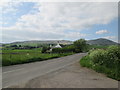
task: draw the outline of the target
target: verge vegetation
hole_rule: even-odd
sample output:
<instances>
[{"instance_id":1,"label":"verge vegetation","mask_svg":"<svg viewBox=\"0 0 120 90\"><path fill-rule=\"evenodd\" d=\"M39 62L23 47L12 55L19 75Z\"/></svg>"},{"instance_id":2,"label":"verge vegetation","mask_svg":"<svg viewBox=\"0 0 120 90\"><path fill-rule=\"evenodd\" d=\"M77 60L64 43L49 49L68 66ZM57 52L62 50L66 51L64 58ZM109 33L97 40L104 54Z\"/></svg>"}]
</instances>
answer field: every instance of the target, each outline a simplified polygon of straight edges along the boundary
<instances>
[{"instance_id":1,"label":"verge vegetation","mask_svg":"<svg viewBox=\"0 0 120 90\"><path fill-rule=\"evenodd\" d=\"M51 53L41 53L41 49L31 49L33 50L29 49L31 50L3 50L2 53L2 66L6 66L19 64L30 63L31 62L42 61L55 58L61 57L73 54L74 53L60 53L62 54L54 53L49 54Z\"/></svg>"},{"instance_id":2,"label":"verge vegetation","mask_svg":"<svg viewBox=\"0 0 120 90\"><path fill-rule=\"evenodd\" d=\"M48 60L49 59L61 57L69 55L76 53L85 52L87 47L86 41L83 39L82 39L75 41L74 44L68 45L61 45L64 47L60 48L53 48L52 51L50 51L51 47L50 49L49 45L39 46L41 47L31 46L15 45L7 45L7 47L4 47L1 54L2 54L2 66L6 66L20 64L33 62L40 61Z\"/></svg>"},{"instance_id":3,"label":"verge vegetation","mask_svg":"<svg viewBox=\"0 0 120 90\"><path fill-rule=\"evenodd\" d=\"M80 61L81 66L90 68L98 72L106 74L108 77L118 80L120 80L120 46L115 45L111 45L113 46L110 46L106 49L101 49L91 50L89 51L87 56L83 57Z\"/></svg>"}]
</instances>

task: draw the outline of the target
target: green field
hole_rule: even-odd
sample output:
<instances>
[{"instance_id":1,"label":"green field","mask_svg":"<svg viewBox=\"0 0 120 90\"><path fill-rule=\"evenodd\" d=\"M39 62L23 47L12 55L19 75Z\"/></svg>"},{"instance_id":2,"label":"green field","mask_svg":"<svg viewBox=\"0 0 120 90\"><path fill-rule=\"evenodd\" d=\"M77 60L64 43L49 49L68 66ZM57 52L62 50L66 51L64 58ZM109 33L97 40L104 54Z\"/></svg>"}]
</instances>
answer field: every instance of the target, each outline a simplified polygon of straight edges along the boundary
<instances>
[{"instance_id":1,"label":"green field","mask_svg":"<svg viewBox=\"0 0 120 90\"><path fill-rule=\"evenodd\" d=\"M19 50L2 50L2 66L6 66L20 64L32 62L39 61L47 60L50 59L64 56L74 54L72 53L60 53L62 54L56 53L50 53L52 54L46 53L41 53L41 48L37 48L39 49L35 49L25 50L27 49Z\"/></svg>"},{"instance_id":2,"label":"green field","mask_svg":"<svg viewBox=\"0 0 120 90\"><path fill-rule=\"evenodd\" d=\"M41 53L41 48L37 48L39 49L21 49L9 50L2 50L3 55L5 52L5 54L9 53L7 54L16 53Z\"/></svg>"},{"instance_id":3,"label":"green field","mask_svg":"<svg viewBox=\"0 0 120 90\"><path fill-rule=\"evenodd\" d=\"M3 50L0 51L2 51L1 56L2 54L2 66L6 66L20 64L33 62L46 60L54 58L56 58L64 56L73 54L73 52L68 50L69 49L71 48L66 49L70 52L64 51L66 53L61 52L63 53L57 53L59 52L55 53L56 52L52 53L44 53L40 52L42 51L42 48L25 49L16 49L13 47L11 47L7 48L5 46ZM101 46L89 45L89 50L93 49L92 48L96 49L97 48L107 48L107 46Z\"/></svg>"},{"instance_id":4,"label":"green field","mask_svg":"<svg viewBox=\"0 0 120 90\"><path fill-rule=\"evenodd\" d=\"M106 49L110 46L106 45L89 45L88 50L89 48L89 50L93 48L96 49Z\"/></svg>"},{"instance_id":5,"label":"green field","mask_svg":"<svg viewBox=\"0 0 120 90\"><path fill-rule=\"evenodd\" d=\"M65 46L62 48L54 48L51 53L49 52L50 48L49 49L49 44L36 45L35 43L30 44L26 45L21 44L17 45L19 44L8 44L2 45L2 49L0 49L3 52L1 53L0 51L0 53L2 56L2 66L6 66L20 64L33 62L37 61L41 61L50 59L64 56L69 55L76 53L87 52L92 49L92 50L101 49L105 49L109 46L93 45L89 45L85 43L87 42L83 39L82 39L75 41L73 44Z\"/></svg>"}]
</instances>

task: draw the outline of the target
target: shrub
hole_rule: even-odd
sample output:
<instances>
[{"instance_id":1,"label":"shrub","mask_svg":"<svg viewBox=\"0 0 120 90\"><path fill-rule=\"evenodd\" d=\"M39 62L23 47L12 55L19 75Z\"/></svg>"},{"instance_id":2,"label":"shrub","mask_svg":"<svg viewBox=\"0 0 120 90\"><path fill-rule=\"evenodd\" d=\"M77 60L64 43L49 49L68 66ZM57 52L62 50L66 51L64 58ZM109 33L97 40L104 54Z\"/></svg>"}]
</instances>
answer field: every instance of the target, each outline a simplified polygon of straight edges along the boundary
<instances>
[{"instance_id":1,"label":"shrub","mask_svg":"<svg viewBox=\"0 0 120 90\"><path fill-rule=\"evenodd\" d=\"M54 53L62 53L62 52L61 48L53 48L52 51Z\"/></svg>"},{"instance_id":2,"label":"shrub","mask_svg":"<svg viewBox=\"0 0 120 90\"><path fill-rule=\"evenodd\" d=\"M100 50L96 50L92 52L91 52L89 56L90 58L93 62L95 64L103 65L105 63L106 55L105 57L106 51L102 50L98 49Z\"/></svg>"},{"instance_id":3,"label":"shrub","mask_svg":"<svg viewBox=\"0 0 120 90\"><path fill-rule=\"evenodd\" d=\"M107 50L109 54L110 53L114 55L119 59L120 59L120 46L116 45L111 45L113 46L109 46Z\"/></svg>"},{"instance_id":4,"label":"shrub","mask_svg":"<svg viewBox=\"0 0 120 90\"><path fill-rule=\"evenodd\" d=\"M47 51L48 49L49 51L50 47L43 47L41 52L44 53L48 52Z\"/></svg>"},{"instance_id":5,"label":"shrub","mask_svg":"<svg viewBox=\"0 0 120 90\"><path fill-rule=\"evenodd\" d=\"M82 52L86 51L87 47L86 41L83 39L79 39L81 40L78 40L74 42L75 50L76 53Z\"/></svg>"},{"instance_id":6,"label":"shrub","mask_svg":"<svg viewBox=\"0 0 120 90\"><path fill-rule=\"evenodd\" d=\"M88 54L88 55L84 57L80 60L80 64L83 66L94 69L95 71L107 74L108 77L118 80L120 80L120 46L110 46L105 50L101 49L95 50L91 50Z\"/></svg>"},{"instance_id":7,"label":"shrub","mask_svg":"<svg viewBox=\"0 0 120 90\"><path fill-rule=\"evenodd\" d=\"M89 56L84 56L80 61L81 66L85 67L92 68L92 62L90 60Z\"/></svg>"},{"instance_id":8,"label":"shrub","mask_svg":"<svg viewBox=\"0 0 120 90\"><path fill-rule=\"evenodd\" d=\"M70 46L66 46L62 48L53 48L52 51L54 53L63 53L74 52L75 50L75 49L74 45L68 45Z\"/></svg>"}]
</instances>

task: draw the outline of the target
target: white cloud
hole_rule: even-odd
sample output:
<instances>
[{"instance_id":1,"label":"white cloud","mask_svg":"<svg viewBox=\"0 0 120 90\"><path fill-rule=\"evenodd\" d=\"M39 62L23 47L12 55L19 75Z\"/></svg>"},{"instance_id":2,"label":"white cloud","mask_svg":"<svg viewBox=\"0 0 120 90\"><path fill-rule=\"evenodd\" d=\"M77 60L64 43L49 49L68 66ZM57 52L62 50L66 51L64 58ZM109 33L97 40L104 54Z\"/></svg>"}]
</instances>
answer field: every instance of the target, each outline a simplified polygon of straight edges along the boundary
<instances>
[{"instance_id":1,"label":"white cloud","mask_svg":"<svg viewBox=\"0 0 120 90\"><path fill-rule=\"evenodd\" d=\"M27 26L35 26L33 25L37 26L43 30L43 28L47 30L50 29L54 29L58 28L65 29L70 29L81 30L85 28L88 28L94 25L95 24L107 24L111 22L115 17L117 17L117 9L116 3L38 3L37 5L40 12L37 13L33 15L32 14L28 14L21 17L17 23L22 23Z\"/></svg>"},{"instance_id":2,"label":"white cloud","mask_svg":"<svg viewBox=\"0 0 120 90\"><path fill-rule=\"evenodd\" d=\"M111 39L113 40L117 38L116 36L107 36L102 38Z\"/></svg>"},{"instance_id":3,"label":"white cloud","mask_svg":"<svg viewBox=\"0 0 120 90\"><path fill-rule=\"evenodd\" d=\"M77 39L78 39L82 37L82 38L86 38L84 37L88 35L86 34L82 34L78 32L71 32L66 34L65 33L65 38L74 39L72 38Z\"/></svg>"},{"instance_id":4,"label":"white cloud","mask_svg":"<svg viewBox=\"0 0 120 90\"><path fill-rule=\"evenodd\" d=\"M114 41L118 43L120 43L120 42L117 35L115 36L108 36L102 37L113 41Z\"/></svg>"},{"instance_id":5,"label":"white cloud","mask_svg":"<svg viewBox=\"0 0 120 90\"><path fill-rule=\"evenodd\" d=\"M40 34L41 35L35 38L44 39L50 39L54 36L59 35L61 36L56 38L58 39L63 38L70 38L71 36L71 39L78 39L85 36L86 34L79 33L84 29L87 29L92 27L93 25L98 24L107 24L117 17L117 3L81 3L75 2L69 3L71 2L65 3L66 2L62 3L51 3L53 2L47 3L47 2L45 3L37 3L35 7L36 8L38 8L40 12L37 12L33 14L27 14L18 19L15 26L7 27L8 28L3 28L3 30L9 31L9 30L14 32L15 30L20 31L35 32ZM49 36L48 38L47 36L48 34ZM72 30L72 32L69 31ZM41 36L42 34L42 38ZM19 36L19 33L18 34ZM46 35L45 34L46 32ZM33 38L34 40L34 37Z\"/></svg>"},{"instance_id":6,"label":"white cloud","mask_svg":"<svg viewBox=\"0 0 120 90\"><path fill-rule=\"evenodd\" d=\"M15 12L18 10L14 8L7 8L7 9L2 11L2 13L8 13L11 12L9 13Z\"/></svg>"},{"instance_id":7,"label":"white cloud","mask_svg":"<svg viewBox=\"0 0 120 90\"><path fill-rule=\"evenodd\" d=\"M10 1L19 2L24 2L22 1L27 2L119 2L119 0L69 0L63 1L65 0L1 0L2 3Z\"/></svg>"},{"instance_id":8,"label":"white cloud","mask_svg":"<svg viewBox=\"0 0 120 90\"><path fill-rule=\"evenodd\" d=\"M95 32L97 33L95 34L103 34L108 33L108 30L100 30Z\"/></svg>"},{"instance_id":9,"label":"white cloud","mask_svg":"<svg viewBox=\"0 0 120 90\"><path fill-rule=\"evenodd\" d=\"M15 13L16 13L18 9L16 8L17 6L23 4L21 2L17 2L10 0L5 0L4 2L0 2L0 10L1 8L0 13L2 14Z\"/></svg>"}]
</instances>

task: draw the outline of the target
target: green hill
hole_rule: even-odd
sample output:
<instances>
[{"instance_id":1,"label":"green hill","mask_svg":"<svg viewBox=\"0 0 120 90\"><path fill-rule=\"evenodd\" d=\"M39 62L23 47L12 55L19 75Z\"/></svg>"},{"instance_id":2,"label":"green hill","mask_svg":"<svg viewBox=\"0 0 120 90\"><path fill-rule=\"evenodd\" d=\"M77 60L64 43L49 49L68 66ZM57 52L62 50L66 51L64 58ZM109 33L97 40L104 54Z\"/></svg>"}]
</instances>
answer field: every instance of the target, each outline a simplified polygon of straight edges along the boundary
<instances>
[{"instance_id":1,"label":"green hill","mask_svg":"<svg viewBox=\"0 0 120 90\"><path fill-rule=\"evenodd\" d=\"M107 39L101 38L93 40L88 40L87 43L91 45L117 45L117 43L113 41Z\"/></svg>"}]
</instances>

